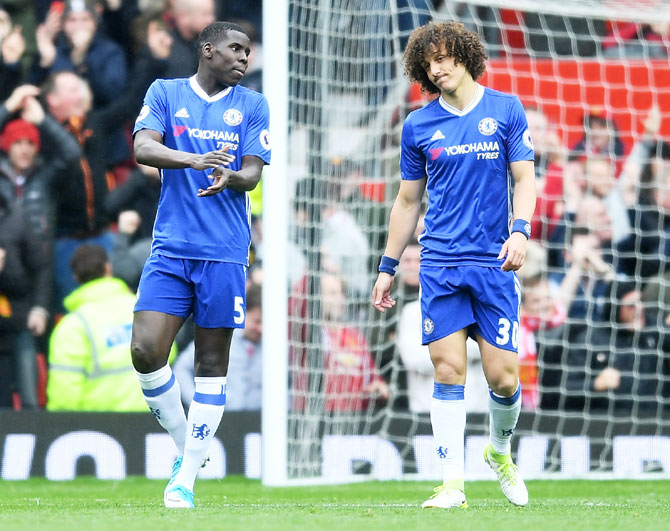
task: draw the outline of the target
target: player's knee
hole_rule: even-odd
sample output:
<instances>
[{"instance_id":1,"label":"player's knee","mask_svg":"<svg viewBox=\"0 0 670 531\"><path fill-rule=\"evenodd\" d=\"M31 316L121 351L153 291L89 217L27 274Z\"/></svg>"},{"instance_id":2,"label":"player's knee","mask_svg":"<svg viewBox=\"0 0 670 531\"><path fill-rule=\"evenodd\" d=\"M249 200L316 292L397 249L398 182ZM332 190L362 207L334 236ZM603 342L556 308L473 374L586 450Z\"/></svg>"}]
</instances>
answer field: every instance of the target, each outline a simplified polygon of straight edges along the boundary
<instances>
[{"instance_id":1,"label":"player's knee","mask_svg":"<svg viewBox=\"0 0 670 531\"><path fill-rule=\"evenodd\" d=\"M148 373L160 369L165 363L158 354L157 345L154 343L145 339L133 337L131 344L131 356L133 365L138 372L143 373Z\"/></svg>"},{"instance_id":2,"label":"player's knee","mask_svg":"<svg viewBox=\"0 0 670 531\"><path fill-rule=\"evenodd\" d=\"M437 359L433 358L433 362L435 370L435 380L442 383L458 385L463 384L465 380L465 366L457 365L441 359Z\"/></svg>"},{"instance_id":3,"label":"player's knee","mask_svg":"<svg viewBox=\"0 0 670 531\"><path fill-rule=\"evenodd\" d=\"M226 376L228 361L227 363L228 356L223 353L212 351L196 351L195 371L195 375L202 377L217 377Z\"/></svg>"},{"instance_id":4,"label":"player's knee","mask_svg":"<svg viewBox=\"0 0 670 531\"><path fill-rule=\"evenodd\" d=\"M505 373L495 378L490 378L489 385L492 391L499 396L508 397L512 396L516 391L519 384L517 376L513 374L509 374Z\"/></svg>"}]
</instances>

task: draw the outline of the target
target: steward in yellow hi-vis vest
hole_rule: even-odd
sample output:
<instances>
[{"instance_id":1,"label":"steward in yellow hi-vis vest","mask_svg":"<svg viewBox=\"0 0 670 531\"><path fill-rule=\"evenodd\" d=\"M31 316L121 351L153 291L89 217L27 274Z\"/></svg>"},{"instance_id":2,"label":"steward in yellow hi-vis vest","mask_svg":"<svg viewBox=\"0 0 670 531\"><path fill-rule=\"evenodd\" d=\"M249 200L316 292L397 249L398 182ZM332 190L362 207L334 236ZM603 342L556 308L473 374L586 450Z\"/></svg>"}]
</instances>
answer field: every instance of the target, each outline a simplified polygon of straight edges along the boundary
<instances>
[{"instance_id":1,"label":"steward in yellow hi-vis vest","mask_svg":"<svg viewBox=\"0 0 670 531\"><path fill-rule=\"evenodd\" d=\"M131 360L130 347L133 313L136 297L122 280L111 277L111 270L104 250L101 246L83 245L78 248L72 258L72 269L81 286L65 298L64 304L69 313L63 317L54 330L50 339L47 393L47 409L66 411L149 411L139 386ZM172 357L177 352L173 345Z\"/></svg>"}]
</instances>

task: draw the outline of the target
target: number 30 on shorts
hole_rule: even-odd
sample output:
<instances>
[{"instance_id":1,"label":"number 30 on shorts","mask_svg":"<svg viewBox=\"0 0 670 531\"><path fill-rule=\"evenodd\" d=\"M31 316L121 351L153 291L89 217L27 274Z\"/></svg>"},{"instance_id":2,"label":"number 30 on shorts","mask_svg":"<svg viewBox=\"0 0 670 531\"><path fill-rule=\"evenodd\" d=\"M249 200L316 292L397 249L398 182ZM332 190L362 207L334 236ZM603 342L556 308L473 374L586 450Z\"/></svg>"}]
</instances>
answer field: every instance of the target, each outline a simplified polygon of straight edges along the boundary
<instances>
[{"instance_id":1,"label":"number 30 on shorts","mask_svg":"<svg viewBox=\"0 0 670 531\"><path fill-rule=\"evenodd\" d=\"M505 318L500 318L498 321L499 328L498 333L499 334L496 338L496 343L502 346L507 345L510 339L510 328L512 328L512 332L511 336L512 344L513 348L518 349L518 335L519 325L517 321L514 321L512 325L509 320Z\"/></svg>"}]
</instances>

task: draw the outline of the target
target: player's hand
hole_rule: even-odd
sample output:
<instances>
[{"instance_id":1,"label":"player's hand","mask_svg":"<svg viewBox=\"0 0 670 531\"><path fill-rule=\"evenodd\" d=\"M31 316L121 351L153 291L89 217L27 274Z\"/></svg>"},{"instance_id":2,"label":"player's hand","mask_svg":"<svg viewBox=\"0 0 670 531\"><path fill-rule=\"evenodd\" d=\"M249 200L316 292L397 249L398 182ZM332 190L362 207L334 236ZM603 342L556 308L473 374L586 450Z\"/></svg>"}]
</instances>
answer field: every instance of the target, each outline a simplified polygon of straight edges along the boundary
<instances>
[{"instance_id":1,"label":"player's hand","mask_svg":"<svg viewBox=\"0 0 670 531\"><path fill-rule=\"evenodd\" d=\"M223 149L202 154L194 155L193 159L191 160L190 167L196 170L201 170L214 169L220 166L226 166L235 160L235 156L227 152L229 151L227 146L223 148Z\"/></svg>"},{"instance_id":2,"label":"player's hand","mask_svg":"<svg viewBox=\"0 0 670 531\"><path fill-rule=\"evenodd\" d=\"M231 171L219 165L208 177L211 180L213 180L213 184L206 189L199 189L197 196L200 197L205 197L217 194L224 190L227 186Z\"/></svg>"},{"instance_id":3,"label":"player's hand","mask_svg":"<svg viewBox=\"0 0 670 531\"><path fill-rule=\"evenodd\" d=\"M501 267L502 271L517 271L523 264L525 259L527 238L521 232L513 232L503 245L498 257L499 260L504 258L505 260Z\"/></svg>"},{"instance_id":4,"label":"player's hand","mask_svg":"<svg viewBox=\"0 0 670 531\"><path fill-rule=\"evenodd\" d=\"M389 296L394 283L394 277L387 273L380 272L372 293L372 304L377 310L383 313L388 309L392 308L397 302Z\"/></svg>"}]
</instances>

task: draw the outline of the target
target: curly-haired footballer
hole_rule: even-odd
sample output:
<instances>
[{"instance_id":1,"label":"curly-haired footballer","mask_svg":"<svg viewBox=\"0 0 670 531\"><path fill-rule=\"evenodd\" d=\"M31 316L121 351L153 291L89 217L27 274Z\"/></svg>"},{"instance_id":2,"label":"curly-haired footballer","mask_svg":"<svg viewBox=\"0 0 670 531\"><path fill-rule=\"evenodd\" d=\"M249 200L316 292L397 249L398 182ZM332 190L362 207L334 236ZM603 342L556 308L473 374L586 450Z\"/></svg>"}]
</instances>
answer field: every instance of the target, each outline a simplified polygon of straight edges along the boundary
<instances>
[{"instance_id":1,"label":"curly-haired footballer","mask_svg":"<svg viewBox=\"0 0 670 531\"><path fill-rule=\"evenodd\" d=\"M443 482L422 507L450 508L467 506L464 490L464 434L465 424L464 387L466 376L466 341L469 335L479 344L484 372L490 387L490 440L483 457L497 474L503 493L512 503L523 507L528 501L528 492L511 458L510 441L517 423L521 402L517 359L520 289L515 271L523 265L536 198L533 148L524 111L518 98L485 87L476 82L485 69L486 52L477 34L456 22L430 23L412 31L404 55L406 75L430 93L440 93L438 98L405 118L401 143L401 185L391 213L387 244L373 292L373 306L382 312L396 304L390 295L397 263L416 227L425 190L429 198L424 231L419 238L422 245L420 274L423 344L427 343L434 368L434 387L431 414L436 453L442 466Z\"/></svg>"}]
</instances>

